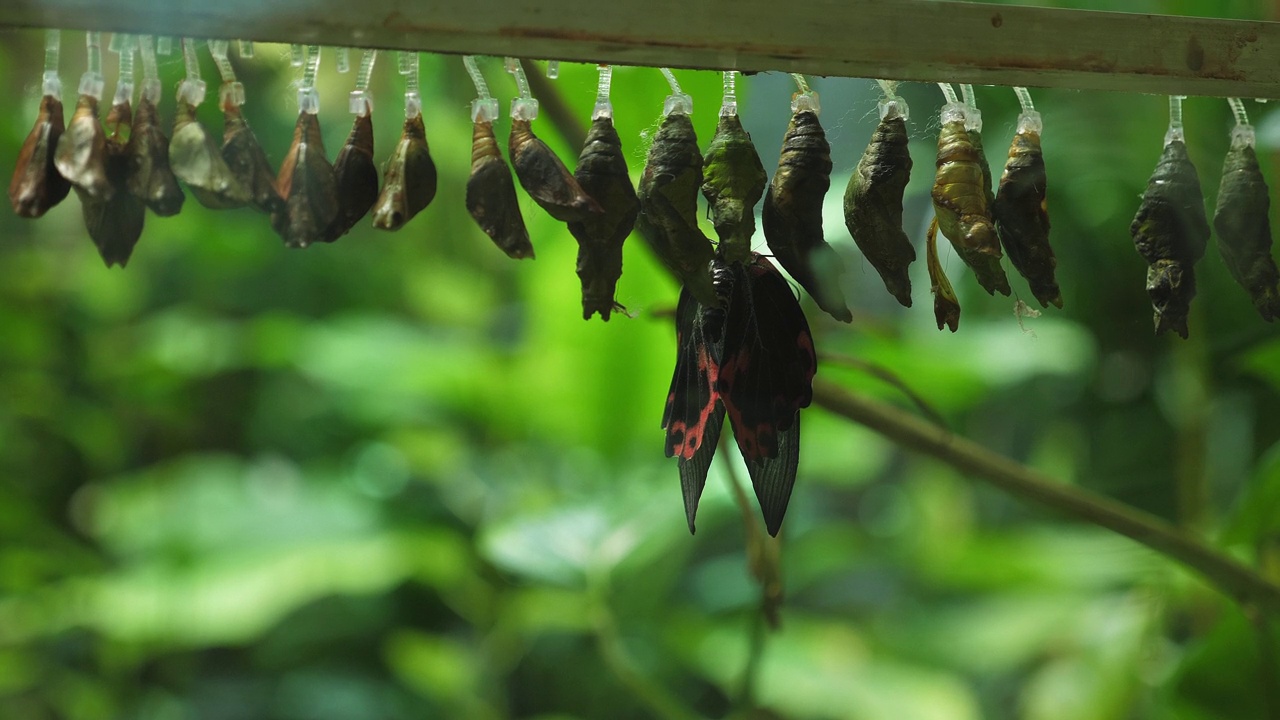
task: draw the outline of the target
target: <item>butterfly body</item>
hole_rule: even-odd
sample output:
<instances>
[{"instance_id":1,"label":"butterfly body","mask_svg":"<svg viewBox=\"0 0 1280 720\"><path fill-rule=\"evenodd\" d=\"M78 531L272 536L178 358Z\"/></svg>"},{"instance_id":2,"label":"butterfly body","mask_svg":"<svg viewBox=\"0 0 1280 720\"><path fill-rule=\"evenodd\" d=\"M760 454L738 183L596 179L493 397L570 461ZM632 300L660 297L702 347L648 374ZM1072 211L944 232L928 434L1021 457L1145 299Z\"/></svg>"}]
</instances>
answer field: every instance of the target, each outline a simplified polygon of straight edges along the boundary
<instances>
[{"instance_id":1,"label":"butterfly body","mask_svg":"<svg viewBox=\"0 0 1280 720\"><path fill-rule=\"evenodd\" d=\"M807 323L793 291L771 261L755 253L747 262L739 263L718 259L712 263L712 281L720 305L705 305L685 289L677 309L677 361L662 425L667 430L666 455L678 458L688 524L693 532L697 505L723 424L727 416L749 473L770 534L778 534L798 469L799 410L810 405L817 358Z\"/></svg>"}]
</instances>

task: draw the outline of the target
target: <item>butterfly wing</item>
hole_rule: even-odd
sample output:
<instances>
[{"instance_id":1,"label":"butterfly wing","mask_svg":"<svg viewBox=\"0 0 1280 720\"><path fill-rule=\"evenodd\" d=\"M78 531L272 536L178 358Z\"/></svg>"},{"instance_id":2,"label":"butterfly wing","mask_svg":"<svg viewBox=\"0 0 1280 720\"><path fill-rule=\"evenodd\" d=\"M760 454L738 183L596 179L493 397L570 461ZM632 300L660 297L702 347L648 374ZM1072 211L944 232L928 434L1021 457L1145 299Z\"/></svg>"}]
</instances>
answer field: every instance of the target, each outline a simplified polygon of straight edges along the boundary
<instances>
[{"instance_id":1,"label":"butterfly wing","mask_svg":"<svg viewBox=\"0 0 1280 720\"><path fill-rule=\"evenodd\" d=\"M816 357L809 327L795 295L781 274L768 260L757 254L749 264L735 266L736 276L726 311L722 360L718 368L716 385L732 426L737 444L746 464L770 534L776 535L782 522L796 476L799 444L799 410L812 401L812 379L816 371Z\"/></svg>"},{"instance_id":2,"label":"butterfly wing","mask_svg":"<svg viewBox=\"0 0 1280 720\"><path fill-rule=\"evenodd\" d=\"M694 518L723 423L724 411L715 388L719 362L718 348L708 342L706 325L708 313L687 289L682 289L677 309L677 356L675 369L664 413L662 426L666 431L666 456L677 456L687 520L691 533L695 531Z\"/></svg>"}]
</instances>

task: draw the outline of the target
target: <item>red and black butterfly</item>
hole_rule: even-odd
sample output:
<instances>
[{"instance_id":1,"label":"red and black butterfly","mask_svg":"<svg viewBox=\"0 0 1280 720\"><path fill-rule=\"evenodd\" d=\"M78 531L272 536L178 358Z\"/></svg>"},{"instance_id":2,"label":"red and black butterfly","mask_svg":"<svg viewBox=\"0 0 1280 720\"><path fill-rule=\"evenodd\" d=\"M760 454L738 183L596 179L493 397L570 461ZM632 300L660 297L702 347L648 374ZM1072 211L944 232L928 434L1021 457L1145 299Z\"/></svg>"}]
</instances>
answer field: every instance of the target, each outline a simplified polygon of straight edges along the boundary
<instances>
[{"instance_id":1,"label":"red and black butterfly","mask_svg":"<svg viewBox=\"0 0 1280 720\"><path fill-rule=\"evenodd\" d=\"M770 535L779 532L796 476L799 446L799 410L810 405L817 359L807 321L790 286L770 261L755 253L748 263L728 263L717 258L712 265L713 283L721 305L704 305L683 289L677 306L677 361L663 419L667 457L677 456L688 524L693 533L695 514L726 414L749 472Z\"/></svg>"}]
</instances>

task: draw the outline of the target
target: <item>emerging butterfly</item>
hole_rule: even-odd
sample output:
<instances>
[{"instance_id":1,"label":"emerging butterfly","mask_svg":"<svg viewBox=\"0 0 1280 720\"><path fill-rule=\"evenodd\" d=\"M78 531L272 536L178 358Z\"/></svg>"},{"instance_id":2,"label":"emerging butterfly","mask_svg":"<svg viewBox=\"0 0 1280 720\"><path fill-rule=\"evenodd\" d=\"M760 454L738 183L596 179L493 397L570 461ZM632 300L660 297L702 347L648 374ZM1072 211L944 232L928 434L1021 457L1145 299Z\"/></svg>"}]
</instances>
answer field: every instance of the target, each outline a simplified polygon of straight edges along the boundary
<instances>
[{"instance_id":1,"label":"emerging butterfly","mask_svg":"<svg viewBox=\"0 0 1280 720\"><path fill-rule=\"evenodd\" d=\"M718 259L712 263L712 281L721 305L704 305L687 290L682 290L677 309L677 360L663 420L667 457L677 456L688 524L692 533L697 507L726 414L749 472L769 533L775 537L780 528L797 473L799 444L799 410L810 405L817 359L807 321L790 286L770 261L755 253L747 263L731 263Z\"/></svg>"}]
</instances>

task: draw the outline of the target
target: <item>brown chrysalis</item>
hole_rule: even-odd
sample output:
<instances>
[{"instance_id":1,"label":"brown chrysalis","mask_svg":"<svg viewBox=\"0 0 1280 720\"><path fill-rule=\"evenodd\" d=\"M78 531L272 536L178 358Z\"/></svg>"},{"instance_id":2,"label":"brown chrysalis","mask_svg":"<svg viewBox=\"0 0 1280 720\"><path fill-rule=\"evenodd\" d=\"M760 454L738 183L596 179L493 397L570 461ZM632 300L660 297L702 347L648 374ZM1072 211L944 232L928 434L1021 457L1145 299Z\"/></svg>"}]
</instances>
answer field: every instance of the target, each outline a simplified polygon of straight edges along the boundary
<instances>
[{"instance_id":1,"label":"brown chrysalis","mask_svg":"<svg viewBox=\"0 0 1280 720\"><path fill-rule=\"evenodd\" d=\"M62 103L59 98L47 94L42 97L37 118L20 151L17 164L9 188L9 196L14 212L21 217L36 218L43 216L49 209L63 200L69 192L71 185L57 170L54 160L59 141L65 129Z\"/></svg>"},{"instance_id":2,"label":"brown chrysalis","mask_svg":"<svg viewBox=\"0 0 1280 720\"><path fill-rule=\"evenodd\" d=\"M726 261L743 263L751 261L751 241L755 231L754 207L764 195L768 177L750 136L743 128L739 117L735 114L721 114L717 128L704 157L703 170L704 178L701 189L708 202L708 212L719 238L718 255Z\"/></svg>"},{"instance_id":3,"label":"brown chrysalis","mask_svg":"<svg viewBox=\"0 0 1280 720\"><path fill-rule=\"evenodd\" d=\"M98 99L90 95L81 95L71 119L58 143L55 154L55 165L58 172L85 196L107 198L115 191L107 176L106 165L106 137L98 118Z\"/></svg>"},{"instance_id":4,"label":"brown chrysalis","mask_svg":"<svg viewBox=\"0 0 1280 720\"><path fill-rule=\"evenodd\" d=\"M1260 169L1253 143L1241 138L1240 127L1246 128L1252 136L1252 126L1238 126L1226 158L1213 223L1218 236L1218 246L1224 261L1236 282L1248 292L1257 310L1266 321L1273 321L1280 313L1280 273L1271 255L1272 237L1269 217L1270 193Z\"/></svg>"},{"instance_id":5,"label":"brown chrysalis","mask_svg":"<svg viewBox=\"0 0 1280 720\"><path fill-rule=\"evenodd\" d=\"M948 119L948 109L944 107L944 119L938 141L937 172L931 193L940 231L953 245L964 262L971 268L982 287L993 295L997 292L1007 296L1011 291L1007 278L1000 264L1001 252L998 238L991 216L988 198L991 193L989 184L985 184L981 160L962 117Z\"/></svg>"},{"instance_id":6,"label":"brown chrysalis","mask_svg":"<svg viewBox=\"0 0 1280 720\"><path fill-rule=\"evenodd\" d=\"M129 153L129 146L120 136L120 129L131 125L131 107L127 100L113 106L106 119L106 124L113 129L110 138L104 138L104 171L113 191L106 195L92 195L77 185L77 193L81 200L83 218L90 237L97 247L102 258L108 267L118 264L122 267L126 266L143 228L146 206L128 190L127 184L132 163Z\"/></svg>"},{"instance_id":7,"label":"brown chrysalis","mask_svg":"<svg viewBox=\"0 0 1280 720\"><path fill-rule=\"evenodd\" d=\"M289 248L304 248L314 243L331 241L331 234L339 207L335 172L326 157L317 114L303 111L299 113L291 146L279 171L277 186L283 201L281 207L272 217L273 227Z\"/></svg>"},{"instance_id":8,"label":"brown chrysalis","mask_svg":"<svg viewBox=\"0 0 1280 720\"><path fill-rule=\"evenodd\" d=\"M905 120L894 105L879 122L846 188L843 207L846 225L855 243L880 276L887 290L903 306L912 307L909 266L916 258L914 247L902 228L903 198L912 167Z\"/></svg>"},{"instance_id":9,"label":"brown chrysalis","mask_svg":"<svg viewBox=\"0 0 1280 720\"><path fill-rule=\"evenodd\" d=\"M578 242L577 271L581 284L584 320L599 312L603 321L608 321L613 310L619 307L615 301L616 285L622 273L622 247L635 225L639 211L639 201L630 179L626 160L621 147L621 141L610 116L603 115L593 120L577 164L575 180L598 204L604 212L568 224L569 230Z\"/></svg>"},{"instance_id":10,"label":"brown chrysalis","mask_svg":"<svg viewBox=\"0 0 1280 720\"><path fill-rule=\"evenodd\" d=\"M676 112L664 117L650 147L639 187L640 213L637 220L647 243L662 262L689 290L699 302L708 307L721 305L712 281L709 265L714 256L713 246L697 225L697 202L702 179L703 162L692 123L687 115Z\"/></svg>"},{"instance_id":11,"label":"brown chrysalis","mask_svg":"<svg viewBox=\"0 0 1280 720\"><path fill-rule=\"evenodd\" d=\"M938 221L935 217L928 228L926 242L926 263L931 283L931 291L934 296L934 312L938 330L948 327L953 333L957 331L959 322L961 309L956 295L938 258L936 237L938 228Z\"/></svg>"},{"instance_id":12,"label":"brown chrysalis","mask_svg":"<svg viewBox=\"0 0 1280 720\"><path fill-rule=\"evenodd\" d=\"M169 141L159 125L156 106L144 92L134 113L127 151L130 163L126 185L129 192L159 216L172 216L179 213L186 198L169 164Z\"/></svg>"},{"instance_id":13,"label":"brown chrysalis","mask_svg":"<svg viewBox=\"0 0 1280 720\"><path fill-rule=\"evenodd\" d=\"M1185 339L1188 335L1187 318L1191 301L1196 293L1194 264L1203 256L1210 233L1197 174L1182 140L1173 140L1167 143L1157 166L1150 178L1140 206L1130 228L1136 249L1149 264L1146 287L1153 304L1155 329L1157 334L1172 330Z\"/></svg>"},{"instance_id":14,"label":"brown chrysalis","mask_svg":"<svg viewBox=\"0 0 1280 720\"><path fill-rule=\"evenodd\" d=\"M510 170L502 157L490 122L477 120L473 125L473 139L470 174L466 189L466 205L469 212L479 226L503 252L513 259L534 258L534 252L521 212Z\"/></svg>"},{"instance_id":15,"label":"brown chrysalis","mask_svg":"<svg viewBox=\"0 0 1280 720\"><path fill-rule=\"evenodd\" d=\"M384 175L384 184L374 208L374 227L386 230L397 230L428 205L434 197L437 189L437 171L429 152L422 116L419 114L405 120L401 138L387 164Z\"/></svg>"},{"instance_id":16,"label":"brown chrysalis","mask_svg":"<svg viewBox=\"0 0 1280 720\"><path fill-rule=\"evenodd\" d=\"M1038 112L1032 117L1022 116L1011 146L993 207L993 216L1004 249L1013 265L1027 281L1033 294L1044 308L1051 304L1061 309L1063 303L1060 290L1055 278L1056 259L1049 241L1050 225L1046 201L1047 180L1040 141Z\"/></svg>"},{"instance_id":17,"label":"brown chrysalis","mask_svg":"<svg viewBox=\"0 0 1280 720\"><path fill-rule=\"evenodd\" d=\"M841 264L838 255L824 240L822 226L822 204L830 184L832 165L829 145L816 113L810 110L800 110L794 113L784 136L779 164L765 197L762 215L762 224L766 240L776 259L806 290L822 309L837 320L851 323L852 315L845 302L838 281Z\"/></svg>"},{"instance_id":18,"label":"brown chrysalis","mask_svg":"<svg viewBox=\"0 0 1280 720\"><path fill-rule=\"evenodd\" d=\"M169 145L169 160L173 173L188 186L194 197L203 205L211 209L228 209L240 207L248 203L250 199L249 191L241 184L224 159L218 144L196 117L196 107L179 97L177 104L174 133Z\"/></svg>"},{"instance_id":19,"label":"brown chrysalis","mask_svg":"<svg viewBox=\"0 0 1280 720\"><path fill-rule=\"evenodd\" d=\"M573 222L582 220L592 214L599 214L602 210L596 201L582 189L574 177L550 148L532 132L530 121L513 117L508 146L512 164L519 182L526 192L551 216L563 222Z\"/></svg>"},{"instance_id":20,"label":"brown chrysalis","mask_svg":"<svg viewBox=\"0 0 1280 720\"><path fill-rule=\"evenodd\" d=\"M371 210L379 195L379 182L377 169L373 159L374 143L371 113L366 104L366 113L356 116L350 134L335 160L334 167L340 206L332 235L333 240L346 233Z\"/></svg>"},{"instance_id":21,"label":"brown chrysalis","mask_svg":"<svg viewBox=\"0 0 1280 720\"><path fill-rule=\"evenodd\" d=\"M264 151L243 115L240 105L231 98L224 98L222 105L224 116L224 131L221 157L239 184L248 192L249 202L255 209L268 214L275 214L284 203L277 186L276 175L269 162Z\"/></svg>"}]
</instances>

